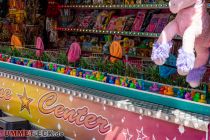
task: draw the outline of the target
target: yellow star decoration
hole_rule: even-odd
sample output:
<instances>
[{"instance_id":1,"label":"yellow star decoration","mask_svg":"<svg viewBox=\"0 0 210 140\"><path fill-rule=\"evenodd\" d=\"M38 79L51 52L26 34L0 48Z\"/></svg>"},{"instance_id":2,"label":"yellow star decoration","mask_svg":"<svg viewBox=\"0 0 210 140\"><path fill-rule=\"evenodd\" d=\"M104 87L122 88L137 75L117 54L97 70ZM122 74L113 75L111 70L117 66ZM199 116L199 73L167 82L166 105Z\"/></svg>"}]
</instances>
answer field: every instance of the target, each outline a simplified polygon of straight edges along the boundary
<instances>
[{"instance_id":1,"label":"yellow star decoration","mask_svg":"<svg viewBox=\"0 0 210 140\"><path fill-rule=\"evenodd\" d=\"M34 100L28 97L27 96L25 86L24 89L23 95L18 95L19 99L20 97L21 103L21 110L19 111L24 111L22 110L26 109L30 115L30 111L29 104Z\"/></svg>"}]
</instances>

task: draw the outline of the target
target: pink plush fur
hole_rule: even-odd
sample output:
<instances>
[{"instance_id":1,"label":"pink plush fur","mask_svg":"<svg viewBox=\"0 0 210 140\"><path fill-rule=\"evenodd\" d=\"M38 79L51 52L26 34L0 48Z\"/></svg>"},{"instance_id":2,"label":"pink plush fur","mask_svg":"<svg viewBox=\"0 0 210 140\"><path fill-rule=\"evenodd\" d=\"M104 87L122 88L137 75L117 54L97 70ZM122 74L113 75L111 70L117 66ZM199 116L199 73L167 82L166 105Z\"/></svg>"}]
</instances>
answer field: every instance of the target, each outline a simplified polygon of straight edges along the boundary
<instances>
[{"instance_id":1,"label":"pink plush fur","mask_svg":"<svg viewBox=\"0 0 210 140\"><path fill-rule=\"evenodd\" d=\"M77 62L75 61L79 60L81 53L81 49L79 43L75 42L73 43L72 43L68 52L68 62L72 63L70 62Z\"/></svg>"},{"instance_id":2,"label":"pink plush fur","mask_svg":"<svg viewBox=\"0 0 210 140\"><path fill-rule=\"evenodd\" d=\"M36 46L37 50L36 51L36 55L37 57L41 57L41 56L44 51L44 45L42 39L39 37L37 37L36 42Z\"/></svg>"},{"instance_id":3,"label":"pink plush fur","mask_svg":"<svg viewBox=\"0 0 210 140\"><path fill-rule=\"evenodd\" d=\"M209 58L210 36L210 17L207 11L205 0L170 0L169 5L171 13L177 14L175 19L168 24L164 29L161 34L157 42L159 44L168 44L172 40L175 35L179 35L183 37L183 42L182 47L179 51L179 54L177 60L177 70L180 75L188 75L191 70L200 68L206 65ZM157 55L157 50L154 46L153 51L152 60L157 64L160 65L164 64L168 55L165 54L166 58L156 55L156 57L153 56L156 52ZM201 83L197 80L188 82L192 87L196 87ZM165 52L166 54L170 52L171 47L167 47L169 48ZM183 68L183 66L184 65L187 67ZM195 55L194 50L196 53Z\"/></svg>"}]
</instances>

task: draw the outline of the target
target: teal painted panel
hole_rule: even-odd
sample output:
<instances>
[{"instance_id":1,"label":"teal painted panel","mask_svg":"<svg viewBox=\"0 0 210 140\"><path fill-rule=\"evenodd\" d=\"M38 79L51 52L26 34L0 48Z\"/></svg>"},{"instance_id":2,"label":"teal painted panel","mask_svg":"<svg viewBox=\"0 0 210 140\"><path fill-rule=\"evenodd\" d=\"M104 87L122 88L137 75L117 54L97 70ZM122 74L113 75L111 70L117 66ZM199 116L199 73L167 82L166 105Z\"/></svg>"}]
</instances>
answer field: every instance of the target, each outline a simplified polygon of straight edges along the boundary
<instances>
[{"instance_id":1,"label":"teal painted panel","mask_svg":"<svg viewBox=\"0 0 210 140\"><path fill-rule=\"evenodd\" d=\"M57 73L55 72L48 71L26 67L8 63L0 62L0 67L10 70L18 72L20 72L28 74L32 74L38 76L55 80L73 84L98 90L106 92L123 96L135 99L142 100L155 103L160 104L171 107L196 113L202 114L210 116L210 105L208 104L202 104L185 100L174 97L171 97L145 91L141 91L133 89L112 85L105 83L98 82L71 76Z\"/></svg>"}]
</instances>

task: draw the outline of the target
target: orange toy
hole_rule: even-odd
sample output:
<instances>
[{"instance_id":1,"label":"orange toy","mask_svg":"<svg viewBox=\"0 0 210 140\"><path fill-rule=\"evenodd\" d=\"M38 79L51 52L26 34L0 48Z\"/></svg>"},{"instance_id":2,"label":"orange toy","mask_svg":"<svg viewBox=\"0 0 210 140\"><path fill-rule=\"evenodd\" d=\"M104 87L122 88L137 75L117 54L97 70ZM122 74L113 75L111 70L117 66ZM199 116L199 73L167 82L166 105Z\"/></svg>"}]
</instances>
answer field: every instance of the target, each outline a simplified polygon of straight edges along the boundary
<instances>
[{"instance_id":1,"label":"orange toy","mask_svg":"<svg viewBox=\"0 0 210 140\"><path fill-rule=\"evenodd\" d=\"M167 87L165 91L164 90L164 94L169 96L173 96L174 94L172 87Z\"/></svg>"},{"instance_id":2,"label":"orange toy","mask_svg":"<svg viewBox=\"0 0 210 140\"><path fill-rule=\"evenodd\" d=\"M113 63L115 63L117 60L122 58L122 48L119 41L115 41L111 43L113 44L110 45L110 56L111 54L110 61Z\"/></svg>"},{"instance_id":3,"label":"orange toy","mask_svg":"<svg viewBox=\"0 0 210 140\"><path fill-rule=\"evenodd\" d=\"M21 48L22 48L22 41L21 43L20 38L15 35L12 35L11 40L11 45L15 47L13 48L18 48L16 49Z\"/></svg>"},{"instance_id":4,"label":"orange toy","mask_svg":"<svg viewBox=\"0 0 210 140\"><path fill-rule=\"evenodd\" d=\"M116 78L115 83L115 85L120 85L120 79L118 78Z\"/></svg>"}]
</instances>

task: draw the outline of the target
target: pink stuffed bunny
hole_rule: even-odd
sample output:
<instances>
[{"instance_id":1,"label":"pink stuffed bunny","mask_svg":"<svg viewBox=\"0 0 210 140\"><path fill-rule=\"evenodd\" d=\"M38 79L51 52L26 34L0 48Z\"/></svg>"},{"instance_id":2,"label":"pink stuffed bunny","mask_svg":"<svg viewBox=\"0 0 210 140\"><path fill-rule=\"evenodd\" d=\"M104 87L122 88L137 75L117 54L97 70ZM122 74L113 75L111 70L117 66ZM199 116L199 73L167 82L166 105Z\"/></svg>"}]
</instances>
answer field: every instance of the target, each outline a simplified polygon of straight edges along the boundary
<instances>
[{"instance_id":1,"label":"pink stuffed bunny","mask_svg":"<svg viewBox=\"0 0 210 140\"><path fill-rule=\"evenodd\" d=\"M206 70L206 65L208 61L209 57L210 37L210 17L207 11L205 0L170 0L169 5L170 11L175 14L177 14L175 19L172 21L165 27L157 41L154 45L152 54L151 59L158 65L163 65L169 56L170 50L172 47L172 43L171 41L176 34L183 37L183 41L182 48L180 48L177 60L177 70L180 75L187 75L187 81L191 87L198 87L201 81ZM195 56L194 49L196 53Z\"/></svg>"}]
</instances>

